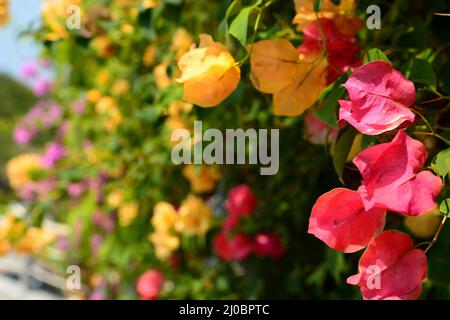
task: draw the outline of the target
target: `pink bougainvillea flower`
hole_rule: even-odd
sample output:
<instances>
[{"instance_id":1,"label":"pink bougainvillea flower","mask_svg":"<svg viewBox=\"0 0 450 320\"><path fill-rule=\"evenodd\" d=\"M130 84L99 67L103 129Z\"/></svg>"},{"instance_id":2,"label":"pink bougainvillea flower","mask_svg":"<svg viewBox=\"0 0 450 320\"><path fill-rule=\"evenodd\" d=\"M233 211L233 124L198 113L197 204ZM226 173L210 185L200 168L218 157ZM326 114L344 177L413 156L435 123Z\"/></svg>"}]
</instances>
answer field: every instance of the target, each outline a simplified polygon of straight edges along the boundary
<instances>
[{"instance_id":1,"label":"pink bougainvillea flower","mask_svg":"<svg viewBox=\"0 0 450 320\"><path fill-rule=\"evenodd\" d=\"M327 50L329 63L327 74L327 85L335 81L339 75L347 71L347 69L357 67L361 65L361 59L359 58L360 48L357 43L356 37L352 34L345 34L340 31L334 20L323 18L322 19L311 21L303 31L304 35L304 42L298 49L300 53L305 53L317 50L323 50L323 42L321 28L326 39ZM319 22L321 26L320 29Z\"/></svg>"},{"instance_id":2,"label":"pink bougainvillea flower","mask_svg":"<svg viewBox=\"0 0 450 320\"><path fill-rule=\"evenodd\" d=\"M164 282L164 277L163 273L157 270L150 270L141 275L137 283L136 289L140 296L144 300L153 300L157 298L162 289Z\"/></svg>"},{"instance_id":3,"label":"pink bougainvillea flower","mask_svg":"<svg viewBox=\"0 0 450 320\"><path fill-rule=\"evenodd\" d=\"M422 283L426 277L427 269L427 259L423 250L418 249L414 249L412 239L406 234L396 231L385 231L371 241L362 256L359 262L359 273L348 278L347 283L360 286L362 295L365 300L408 300L417 299L420 295L422 291Z\"/></svg>"},{"instance_id":4,"label":"pink bougainvillea flower","mask_svg":"<svg viewBox=\"0 0 450 320\"><path fill-rule=\"evenodd\" d=\"M304 118L304 135L303 135L305 139L313 144L319 145L320 144L325 144L326 142L331 143L336 139L338 132L337 130L327 125L323 122L311 111L307 111Z\"/></svg>"},{"instance_id":5,"label":"pink bougainvillea flower","mask_svg":"<svg viewBox=\"0 0 450 320\"><path fill-rule=\"evenodd\" d=\"M425 214L435 208L435 200L442 187L442 180L428 171L421 171L428 156L428 152L422 143L408 136L404 131L400 130L391 142L380 144L367 148L355 157L353 161L361 173L363 179L362 185L359 189L366 209L378 207L404 214L415 216Z\"/></svg>"},{"instance_id":6,"label":"pink bougainvillea flower","mask_svg":"<svg viewBox=\"0 0 450 320\"><path fill-rule=\"evenodd\" d=\"M386 212L384 209L374 208L369 210L365 210L360 194L355 191L343 188L336 188L321 196L314 205L310 219L308 233L313 234L335 250L348 253L355 252L364 248L374 236L384 228Z\"/></svg>"},{"instance_id":7,"label":"pink bougainvillea flower","mask_svg":"<svg viewBox=\"0 0 450 320\"><path fill-rule=\"evenodd\" d=\"M415 103L416 95L414 84L408 80L398 71L393 68L388 62L382 61L374 61L357 68L344 85L348 92L351 101L343 100L339 100L340 105L339 120L344 120L348 122L363 134L370 135L377 135L397 128L404 123L412 123L415 118L414 114L408 107Z\"/></svg>"},{"instance_id":8,"label":"pink bougainvillea flower","mask_svg":"<svg viewBox=\"0 0 450 320\"><path fill-rule=\"evenodd\" d=\"M29 62L28 62L21 67L20 70L20 75L25 78L32 78L36 76L37 74L38 68L37 64L33 61Z\"/></svg>"},{"instance_id":9,"label":"pink bougainvillea flower","mask_svg":"<svg viewBox=\"0 0 450 320\"><path fill-rule=\"evenodd\" d=\"M229 191L226 206L226 208L231 215L243 216L247 216L253 214L256 204L256 198L253 193L251 189L248 185L243 184L233 188Z\"/></svg>"},{"instance_id":10,"label":"pink bougainvillea flower","mask_svg":"<svg viewBox=\"0 0 450 320\"><path fill-rule=\"evenodd\" d=\"M245 259L253 252L253 244L252 240L248 237L242 234L237 234L233 236L227 234L223 232L218 234L217 234L214 240L214 247L217 255L221 258L227 261L233 261L231 260L240 261Z\"/></svg>"},{"instance_id":11,"label":"pink bougainvillea flower","mask_svg":"<svg viewBox=\"0 0 450 320\"><path fill-rule=\"evenodd\" d=\"M262 233L256 235L254 241L254 247L253 249L255 253L260 256L270 256L275 259L277 259L284 255L286 249L283 245L278 235L273 233Z\"/></svg>"},{"instance_id":12,"label":"pink bougainvillea flower","mask_svg":"<svg viewBox=\"0 0 450 320\"><path fill-rule=\"evenodd\" d=\"M41 96L47 95L51 90L53 86L53 82L50 80L45 78L41 78L40 80L39 78L33 86L33 91L35 95L40 97Z\"/></svg>"},{"instance_id":13,"label":"pink bougainvillea flower","mask_svg":"<svg viewBox=\"0 0 450 320\"><path fill-rule=\"evenodd\" d=\"M41 159L42 165L44 168L50 168L54 167L56 163L66 157L68 153L65 147L59 143L57 142L52 142L48 144L47 145L44 154L43 154Z\"/></svg>"},{"instance_id":14,"label":"pink bougainvillea flower","mask_svg":"<svg viewBox=\"0 0 450 320\"><path fill-rule=\"evenodd\" d=\"M32 128L29 129L20 127L16 127L13 132L13 138L16 143L20 145L25 145L30 143L36 134L37 130L36 130Z\"/></svg>"},{"instance_id":15,"label":"pink bougainvillea flower","mask_svg":"<svg viewBox=\"0 0 450 320\"><path fill-rule=\"evenodd\" d=\"M233 188L229 191L227 200L225 206L226 210L229 212L229 216L224 220L223 225L224 229L229 231L235 227L239 222L240 216L248 216L252 215L255 209L257 200L249 186L243 184Z\"/></svg>"}]
</instances>

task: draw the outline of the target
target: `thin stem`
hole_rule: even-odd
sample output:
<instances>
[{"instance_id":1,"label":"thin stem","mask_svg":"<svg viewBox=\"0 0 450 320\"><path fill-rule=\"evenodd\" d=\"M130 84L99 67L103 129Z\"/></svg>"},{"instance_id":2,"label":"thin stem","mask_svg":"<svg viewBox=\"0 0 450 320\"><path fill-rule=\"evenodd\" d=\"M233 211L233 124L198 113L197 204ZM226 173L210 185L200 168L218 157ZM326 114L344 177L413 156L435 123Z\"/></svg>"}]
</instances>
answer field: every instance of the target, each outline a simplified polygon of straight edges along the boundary
<instances>
[{"instance_id":1,"label":"thin stem","mask_svg":"<svg viewBox=\"0 0 450 320\"><path fill-rule=\"evenodd\" d=\"M425 254L426 254L435 243L437 240L447 219L447 216L444 216L439 227L438 228L434 237L426 249L424 250Z\"/></svg>"},{"instance_id":2,"label":"thin stem","mask_svg":"<svg viewBox=\"0 0 450 320\"><path fill-rule=\"evenodd\" d=\"M434 132L421 132L417 131L419 132L413 132L413 134L418 135L422 135L431 136L435 137L439 139L445 143L450 146L450 140L447 139L439 134L438 134Z\"/></svg>"},{"instance_id":3,"label":"thin stem","mask_svg":"<svg viewBox=\"0 0 450 320\"><path fill-rule=\"evenodd\" d=\"M262 15L263 11L271 5L275 0L271 0L267 2L260 8L257 8L258 12L258 14L255 21L255 24L253 32L249 51L247 53L244 58L240 60L237 64L238 66L242 66L250 57L252 53L254 44L256 40L256 38L261 20Z\"/></svg>"},{"instance_id":4,"label":"thin stem","mask_svg":"<svg viewBox=\"0 0 450 320\"><path fill-rule=\"evenodd\" d=\"M427 126L433 134L435 133L434 129L424 115L422 115L419 111L412 109L411 110L418 115Z\"/></svg>"}]
</instances>

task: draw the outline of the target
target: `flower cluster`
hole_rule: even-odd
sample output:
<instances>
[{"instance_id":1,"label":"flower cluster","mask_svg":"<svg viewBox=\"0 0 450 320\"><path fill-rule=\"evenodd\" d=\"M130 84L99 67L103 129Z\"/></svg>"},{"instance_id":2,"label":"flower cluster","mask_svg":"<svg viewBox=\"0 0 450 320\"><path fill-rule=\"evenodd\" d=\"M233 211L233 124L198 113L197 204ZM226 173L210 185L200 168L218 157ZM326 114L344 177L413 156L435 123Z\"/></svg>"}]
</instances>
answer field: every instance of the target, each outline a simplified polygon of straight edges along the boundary
<instances>
[{"instance_id":1,"label":"flower cluster","mask_svg":"<svg viewBox=\"0 0 450 320\"><path fill-rule=\"evenodd\" d=\"M245 234L239 231L239 222L242 217L248 217L254 214L256 206L256 199L248 185L239 185L230 190L226 204L226 208L229 214L223 223L223 231L215 236L214 243L215 250L218 256L227 261L238 261L245 260L252 252L259 256L269 256L276 259L282 257L286 250L279 237L274 233L269 232L261 233L251 236Z\"/></svg>"},{"instance_id":2,"label":"flower cluster","mask_svg":"<svg viewBox=\"0 0 450 320\"><path fill-rule=\"evenodd\" d=\"M313 207L309 223L309 233L313 234L335 250L350 253L368 247L359 262L360 274L349 278L348 282L360 286L364 299L417 298L421 292L421 285L426 273L426 256L422 250L413 249L411 240L408 235L390 231L381 233L385 225L386 213L390 211L409 216L422 216L436 208L435 200L443 186L442 180L430 171L423 169L428 157L428 152L423 143L408 136L404 130L398 130L392 141L368 147L357 155L352 161L362 176L362 182L357 191L344 188L337 188L321 196ZM407 80L387 62L375 61L358 68L345 84L350 96L351 101L340 101L341 108L340 115L364 134L378 134L398 127L405 122L412 122L415 116L407 107L415 102L415 89L413 84ZM372 271L365 271L373 265L382 268L373 275L381 278L382 288L368 286L366 281Z\"/></svg>"}]
</instances>

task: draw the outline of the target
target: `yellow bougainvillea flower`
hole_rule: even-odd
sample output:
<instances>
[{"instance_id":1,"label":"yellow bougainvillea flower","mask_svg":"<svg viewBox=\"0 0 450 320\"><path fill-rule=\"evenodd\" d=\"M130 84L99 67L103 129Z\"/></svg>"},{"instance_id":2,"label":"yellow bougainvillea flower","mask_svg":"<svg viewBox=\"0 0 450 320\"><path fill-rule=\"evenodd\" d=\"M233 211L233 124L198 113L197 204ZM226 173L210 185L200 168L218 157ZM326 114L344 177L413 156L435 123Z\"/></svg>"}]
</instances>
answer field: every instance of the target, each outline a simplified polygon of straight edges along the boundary
<instances>
[{"instance_id":1,"label":"yellow bougainvillea flower","mask_svg":"<svg viewBox=\"0 0 450 320\"><path fill-rule=\"evenodd\" d=\"M108 69L101 69L97 74L95 80L97 85L104 87L108 86L111 80L111 75Z\"/></svg>"},{"instance_id":2,"label":"yellow bougainvillea flower","mask_svg":"<svg viewBox=\"0 0 450 320\"><path fill-rule=\"evenodd\" d=\"M191 185L191 190L197 193L205 193L213 191L215 187L217 182L221 179L221 175L219 171L213 167L203 166L197 167L193 165L186 165L183 169L183 176L188 179Z\"/></svg>"},{"instance_id":3,"label":"yellow bougainvillea flower","mask_svg":"<svg viewBox=\"0 0 450 320\"><path fill-rule=\"evenodd\" d=\"M97 36L92 40L90 44L99 57L103 57L104 58L112 56L114 53L114 48L112 44L112 42L109 36L105 34L102 34Z\"/></svg>"},{"instance_id":4,"label":"yellow bougainvillea flower","mask_svg":"<svg viewBox=\"0 0 450 320\"><path fill-rule=\"evenodd\" d=\"M180 29L177 29L173 37L172 41L171 50L175 52L176 53L175 57L178 61L185 53L189 51L192 46L194 42L193 38L186 29L182 28L178 28Z\"/></svg>"},{"instance_id":5,"label":"yellow bougainvillea flower","mask_svg":"<svg viewBox=\"0 0 450 320\"><path fill-rule=\"evenodd\" d=\"M184 84L184 92L183 99L196 105L203 107L212 107L217 105L226 99L236 88L240 80L240 71L233 57L223 45L214 41L210 35L202 34L200 37L200 44L199 48L193 49L183 55L179 60L178 65L182 73L181 77L175 81Z\"/></svg>"},{"instance_id":6,"label":"yellow bougainvillea flower","mask_svg":"<svg viewBox=\"0 0 450 320\"><path fill-rule=\"evenodd\" d=\"M167 73L168 64L164 62L155 67L153 71L156 85L159 90L163 90L172 84L173 81L170 78Z\"/></svg>"},{"instance_id":7,"label":"yellow bougainvillea flower","mask_svg":"<svg viewBox=\"0 0 450 320\"><path fill-rule=\"evenodd\" d=\"M9 20L10 19L9 10L9 0L0 0L0 26L2 26L6 24Z\"/></svg>"},{"instance_id":8,"label":"yellow bougainvillea flower","mask_svg":"<svg viewBox=\"0 0 450 320\"><path fill-rule=\"evenodd\" d=\"M151 223L155 230L159 232L168 232L173 229L177 220L178 215L173 205L169 203L165 202L160 202L155 205L153 211L153 215L151 221Z\"/></svg>"},{"instance_id":9,"label":"yellow bougainvillea flower","mask_svg":"<svg viewBox=\"0 0 450 320\"><path fill-rule=\"evenodd\" d=\"M68 29L66 27L66 21L68 17L68 8L73 5L80 7L82 1L78 0L45 0L42 5L42 18L44 25L50 29L49 33L45 34L45 39L51 41L55 41L63 39L68 39L69 37Z\"/></svg>"},{"instance_id":10,"label":"yellow bougainvillea flower","mask_svg":"<svg viewBox=\"0 0 450 320\"><path fill-rule=\"evenodd\" d=\"M142 0L142 2L143 8L148 9L155 8L159 6L159 2L161 2L158 0Z\"/></svg>"},{"instance_id":11,"label":"yellow bougainvillea flower","mask_svg":"<svg viewBox=\"0 0 450 320\"><path fill-rule=\"evenodd\" d=\"M130 90L130 84L128 80L124 79L118 79L114 84L111 90L112 93L117 96L120 96L126 93Z\"/></svg>"},{"instance_id":12,"label":"yellow bougainvillea flower","mask_svg":"<svg viewBox=\"0 0 450 320\"><path fill-rule=\"evenodd\" d=\"M260 91L266 93L273 94L274 114L281 116L296 116L301 114L315 103L326 84L326 76L327 60L320 52L308 54L308 56L299 53L289 41L284 39L278 39L276 40L266 40L255 43L252 48L250 61L251 65L251 79L255 88Z\"/></svg>"},{"instance_id":13,"label":"yellow bougainvillea flower","mask_svg":"<svg viewBox=\"0 0 450 320\"><path fill-rule=\"evenodd\" d=\"M316 14L320 18L325 18L332 19L339 16L355 16L355 0L342 0L339 5L335 5L331 0L323 0L321 6L320 11ZM294 0L295 8L297 13L292 22L297 25L298 31L302 31L309 23L317 18L314 9L314 1L310 0Z\"/></svg>"},{"instance_id":14,"label":"yellow bougainvillea flower","mask_svg":"<svg viewBox=\"0 0 450 320\"><path fill-rule=\"evenodd\" d=\"M55 240L55 234L41 228L35 227L31 227L33 228L28 229L23 237L16 246L15 248L18 253L25 253L23 254L32 253L36 253L40 252Z\"/></svg>"},{"instance_id":15,"label":"yellow bougainvillea flower","mask_svg":"<svg viewBox=\"0 0 450 320\"><path fill-rule=\"evenodd\" d=\"M139 211L139 206L138 204L134 202L129 202L131 203L126 203L121 205L118 209L119 224L124 227L126 227L130 225L134 220L137 216Z\"/></svg>"},{"instance_id":16,"label":"yellow bougainvillea flower","mask_svg":"<svg viewBox=\"0 0 450 320\"><path fill-rule=\"evenodd\" d=\"M156 47L153 45L149 45L145 50L142 58L142 62L145 67L149 67L150 66L154 63L156 52Z\"/></svg>"},{"instance_id":17,"label":"yellow bougainvillea flower","mask_svg":"<svg viewBox=\"0 0 450 320\"><path fill-rule=\"evenodd\" d=\"M6 166L6 171L9 182L11 186L15 189L19 189L31 181L32 181L30 174L32 171L42 169L41 161L41 157L39 154L32 153L26 154L19 155L9 160Z\"/></svg>"},{"instance_id":18,"label":"yellow bougainvillea flower","mask_svg":"<svg viewBox=\"0 0 450 320\"><path fill-rule=\"evenodd\" d=\"M424 239L432 237L435 233L440 223L440 216L439 211L440 210L436 209L424 215L420 216L407 216L404 221L405 225L414 236Z\"/></svg>"},{"instance_id":19,"label":"yellow bougainvillea flower","mask_svg":"<svg viewBox=\"0 0 450 320\"><path fill-rule=\"evenodd\" d=\"M209 229L212 216L212 211L205 203L202 199L193 195L189 195L183 202L178 211L179 216L176 222L175 227L177 231L186 235L202 235L206 233Z\"/></svg>"},{"instance_id":20,"label":"yellow bougainvillea flower","mask_svg":"<svg viewBox=\"0 0 450 320\"><path fill-rule=\"evenodd\" d=\"M104 126L107 130L111 132L115 130L122 122L123 118L116 101L113 97L105 96L100 98L95 107L96 112L101 115L105 116L104 122Z\"/></svg>"},{"instance_id":21,"label":"yellow bougainvillea flower","mask_svg":"<svg viewBox=\"0 0 450 320\"><path fill-rule=\"evenodd\" d=\"M180 100L176 100L178 101L173 101L169 106L168 111L168 115L171 117L176 117L181 115L187 113L191 112L193 108L193 104Z\"/></svg>"},{"instance_id":22,"label":"yellow bougainvillea flower","mask_svg":"<svg viewBox=\"0 0 450 320\"><path fill-rule=\"evenodd\" d=\"M112 190L108 195L106 201L109 207L113 208L113 209L117 208L123 203L124 197L124 192L121 190Z\"/></svg>"},{"instance_id":23,"label":"yellow bougainvillea flower","mask_svg":"<svg viewBox=\"0 0 450 320\"><path fill-rule=\"evenodd\" d=\"M86 92L86 98L87 102L94 104L98 102L101 99L102 95L100 91L96 89L91 89Z\"/></svg>"},{"instance_id":24,"label":"yellow bougainvillea flower","mask_svg":"<svg viewBox=\"0 0 450 320\"><path fill-rule=\"evenodd\" d=\"M151 234L148 239L153 245L155 249L155 254L159 260L167 260L171 256L173 252L179 248L180 242L179 238L175 235L171 234L167 232L158 232L158 231Z\"/></svg>"}]
</instances>

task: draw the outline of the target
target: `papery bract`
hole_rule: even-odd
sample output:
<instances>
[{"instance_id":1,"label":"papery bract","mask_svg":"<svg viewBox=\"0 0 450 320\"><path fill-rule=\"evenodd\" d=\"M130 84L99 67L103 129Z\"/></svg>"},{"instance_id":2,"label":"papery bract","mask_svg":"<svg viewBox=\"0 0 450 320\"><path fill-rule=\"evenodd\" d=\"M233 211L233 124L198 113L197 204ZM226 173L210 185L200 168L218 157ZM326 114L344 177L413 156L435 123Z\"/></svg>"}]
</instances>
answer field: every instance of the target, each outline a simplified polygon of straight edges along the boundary
<instances>
[{"instance_id":1,"label":"papery bract","mask_svg":"<svg viewBox=\"0 0 450 320\"><path fill-rule=\"evenodd\" d=\"M326 40L326 46L329 63L327 74L327 85L335 81L339 75L347 71L347 69L361 66L361 60L359 57L360 48L354 35L355 34L342 34L335 21L330 19L319 19L311 22L303 31L304 35L303 39L304 43L298 47L298 51L302 53L314 52L318 50L322 51L324 47L322 36L324 36Z\"/></svg>"},{"instance_id":2,"label":"papery bract","mask_svg":"<svg viewBox=\"0 0 450 320\"><path fill-rule=\"evenodd\" d=\"M351 101L343 100L339 100L340 105L339 120L344 120L348 122L363 134L370 135L377 135L397 128L401 125L406 122L412 123L415 118L414 113L408 108L415 102L416 96L415 88L413 83L405 78L401 73L393 68L388 62L382 61L373 61L362 66L355 70L351 76L344 85L348 92Z\"/></svg>"},{"instance_id":3,"label":"papery bract","mask_svg":"<svg viewBox=\"0 0 450 320\"><path fill-rule=\"evenodd\" d=\"M257 200L253 193L251 189L248 185L243 184L238 186L234 187L229 191L227 201L225 206L228 211L231 215L250 215L254 212L256 205Z\"/></svg>"},{"instance_id":4,"label":"papery bract","mask_svg":"<svg viewBox=\"0 0 450 320\"><path fill-rule=\"evenodd\" d=\"M234 59L227 49L219 42L215 42L210 35L202 34L200 37L200 44L199 48L193 49L182 56L178 63L178 65L182 72L182 76L176 80L184 85L184 100L203 107L212 107L217 105L226 99L236 88L240 80L240 71Z\"/></svg>"},{"instance_id":5,"label":"papery bract","mask_svg":"<svg viewBox=\"0 0 450 320\"><path fill-rule=\"evenodd\" d=\"M363 202L359 193L355 191L343 188L336 188L321 196L314 205L309 222L309 226L308 233L312 234L323 241L329 246L335 250L349 253L363 249L369 242L374 235L381 231L385 223L386 210L377 208L374 208L367 211L364 208Z\"/></svg>"},{"instance_id":6,"label":"papery bract","mask_svg":"<svg viewBox=\"0 0 450 320\"><path fill-rule=\"evenodd\" d=\"M217 234L214 240L214 247L217 255L221 258L227 261L233 261L231 260L240 261L245 259L253 252L253 244L252 240L248 237L242 234L229 235L229 234L223 232L218 234Z\"/></svg>"},{"instance_id":7,"label":"papery bract","mask_svg":"<svg viewBox=\"0 0 450 320\"><path fill-rule=\"evenodd\" d=\"M316 20L317 17L322 18L326 18L330 19L337 18L342 15L347 16L353 16L355 13L355 0L343 0L338 4L333 3L333 1L329 0L325 0L321 1L320 11L316 14L314 11L314 2L310 0L294 0L296 15L294 18L293 23L297 25L297 29L300 31L312 21Z\"/></svg>"},{"instance_id":8,"label":"papery bract","mask_svg":"<svg viewBox=\"0 0 450 320\"><path fill-rule=\"evenodd\" d=\"M318 118L313 112L309 110L309 111L305 113L304 122L304 133L302 137L313 144L324 144L333 142L336 139L338 132L337 130L327 125Z\"/></svg>"},{"instance_id":9,"label":"papery bract","mask_svg":"<svg viewBox=\"0 0 450 320\"><path fill-rule=\"evenodd\" d=\"M164 277L163 273L157 270L150 270L141 275L137 283L136 289L142 299L147 300L152 300L157 298L159 294L162 289L164 282Z\"/></svg>"},{"instance_id":10,"label":"papery bract","mask_svg":"<svg viewBox=\"0 0 450 320\"><path fill-rule=\"evenodd\" d=\"M273 233L262 233L256 235L254 239L254 245L253 250L257 255L262 256L270 256L275 259L277 259L284 255L286 249L283 245L278 235Z\"/></svg>"},{"instance_id":11,"label":"papery bract","mask_svg":"<svg viewBox=\"0 0 450 320\"><path fill-rule=\"evenodd\" d=\"M428 171L421 171L428 155L426 148L421 142L410 137L401 129L391 142L380 144L367 148L356 156L353 161L359 170L363 178L362 185L359 189L363 199L366 209L378 207L413 216L425 214L436 207L435 200L442 187L442 180Z\"/></svg>"},{"instance_id":12,"label":"papery bract","mask_svg":"<svg viewBox=\"0 0 450 320\"><path fill-rule=\"evenodd\" d=\"M367 249L363 254L359 262L359 273L348 278L347 283L355 285L359 285L364 299L369 300L406 300L417 299L420 295L422 291L422 283L426 277L427 269L427 258L423 250L418 249L414 249L412 239L406 234L396 231L385 231L370 242Z\"/></svg>"},{"instance_id":13,"label":"papery bract","mask_svg":"<svg viewBox=\"0 0 450 320\"><path fill-rule=\"evenodd\" d=\"M296 116L301 114L315 103L326 83L326 74L324 71L327 67L327 61L321 56L320 51L310 52L300 55L289 41L284 39L279 39L275 40L265 40L255 43L251 48L251 56L250 60L251 66L251 79L255 88L260 91L266 93L273 94L274 114L282 116Z\"/></svg>"}]
</instances>

